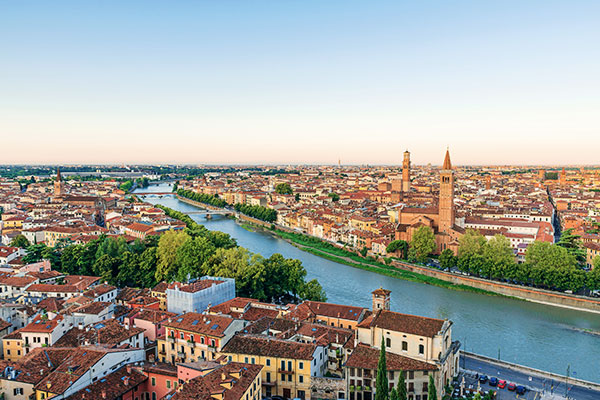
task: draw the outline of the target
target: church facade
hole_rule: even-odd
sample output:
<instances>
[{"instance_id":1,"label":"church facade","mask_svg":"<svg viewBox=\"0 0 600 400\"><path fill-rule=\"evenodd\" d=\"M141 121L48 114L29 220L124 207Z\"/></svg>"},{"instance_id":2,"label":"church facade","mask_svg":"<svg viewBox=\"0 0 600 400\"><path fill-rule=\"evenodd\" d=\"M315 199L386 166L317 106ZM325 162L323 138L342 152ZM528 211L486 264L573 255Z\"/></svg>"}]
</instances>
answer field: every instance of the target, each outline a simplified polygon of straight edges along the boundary
<instances>
[{"instance_id":1,"label":"church facade","mask_svg":"<svg viewBox=\"0 0 600 400\"><path fill-rule=\"evenodd\" d=\"M454 174L452 168L449 151L447 150L440 174L440 190L437 207L432 207L424 208L399 205L395 231L395 239L410 242L416 229L422 226L426 226L434 232L438 254L447 249L451 249L456 255L458 248L458 241L464 232L463 228L456 226L455 221L454 190Z\"/></svg>"}]
</instances>

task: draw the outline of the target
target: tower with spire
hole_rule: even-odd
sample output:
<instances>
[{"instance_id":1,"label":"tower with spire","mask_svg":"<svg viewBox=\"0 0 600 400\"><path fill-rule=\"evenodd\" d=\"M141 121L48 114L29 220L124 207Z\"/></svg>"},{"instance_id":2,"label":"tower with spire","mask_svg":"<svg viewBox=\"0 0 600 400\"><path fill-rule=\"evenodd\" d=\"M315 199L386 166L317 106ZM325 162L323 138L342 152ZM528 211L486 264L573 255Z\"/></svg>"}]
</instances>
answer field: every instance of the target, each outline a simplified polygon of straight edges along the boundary
<instances>
[{"instance_id":1,"label":"tower with spire","mask_svg":"<svg viewBox=\"0 0 600 400\"><path fill-rule=\"evenodd\" d=\"M410 153L407 149L404 153L403 165L402 174L402 192L409 192L410 190L411 185L410 176L410 166L411 168L410 159Z\"/></svg>"},{"instance_id":2,"label":"tower with spire","mask_svg":"<svg viewBox=\"0 0 600 400\"><path fill-rule=\"evenodd\" d=\"M439 210L439 232L448 233L455 223L454 198L454 177L450 158L449 149L447 149L445 157L440 174L440 179Z\"/></svg>"},{"instance_id":3,"label":"tower with spire","mask_svg":"<svg viewBox=\"0 0 600 400\"><path fill-rule=\"evenodd\" d=\"M60 197L64 195L65 193L64 187L64 183L62 180L60 170L60 166L59 168L58 166L57 171L56 179L54 183L54 196L56 197Z\"/></svg>"}]
</instances>

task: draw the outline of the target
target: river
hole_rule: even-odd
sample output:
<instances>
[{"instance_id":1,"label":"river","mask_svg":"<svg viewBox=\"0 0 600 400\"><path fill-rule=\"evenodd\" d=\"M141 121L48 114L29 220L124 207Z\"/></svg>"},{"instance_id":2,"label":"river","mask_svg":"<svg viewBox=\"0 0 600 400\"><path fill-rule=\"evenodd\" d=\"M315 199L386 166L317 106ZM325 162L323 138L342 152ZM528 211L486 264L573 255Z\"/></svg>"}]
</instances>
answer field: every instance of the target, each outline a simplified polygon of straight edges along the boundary
<instances>
[{"instance_id":1,"label":"river","mask_svg":"<svg viewBox=\"0 0 600 400\"><path fill-rule=\"evenodd\" d=\"M306 269L308 279L317 278L325 290L329 302L367 307L371 307L371 290L381 287L391 290L391 310L399 312L437 318L447 318L453 321L453 339L462 341L463 349L503 360L565 375L569 364L572 377L600 383L600 336L592 335L584 330L600 331L600 315L504 298L457 291L396 279L333 262L302 251L283 240L262 232L251 232L243 228L233 220L218 216L208 221L203 215L192 215L193 219L210 229L228 233L243 247L267 257L274 253L301 260ZM179 211L198 211L196 207L182 202L172 196L148 197L144 201L161 204ZM150 187L142 191L168 192L171 188L164 184Z\"/></svg>"}]
</instances>

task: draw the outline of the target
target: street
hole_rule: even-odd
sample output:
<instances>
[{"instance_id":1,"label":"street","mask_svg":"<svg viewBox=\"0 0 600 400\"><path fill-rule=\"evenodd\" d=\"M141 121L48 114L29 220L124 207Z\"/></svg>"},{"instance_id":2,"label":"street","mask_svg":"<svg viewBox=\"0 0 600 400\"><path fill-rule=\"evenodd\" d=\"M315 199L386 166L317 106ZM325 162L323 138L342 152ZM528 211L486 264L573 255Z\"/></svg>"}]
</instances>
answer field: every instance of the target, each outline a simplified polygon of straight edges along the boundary
<instances>
[{"instance_id":1,"label":"street","mask_svg":"<svg viewBox=\"0 0 600 400\"><path fill-rule=\"evenodd\" d=\"M528 390L525 395L519 396L505 389L491 388L488 383L481 385L481 389L485 391L492 389L498 392L498 400L521 398L531 400L543 398L542 394L547 395L552 394L563 397L567 394L565 390L566 379L558 381L551 379L546 379L540 376L527 374L475 359L469 356L461 355L460 366L465 372L465 379L467 388L471 383L477 389L477 383L474 376L469 374L469 372L505 380L509 383L513 383L525 386ZM600 392L584 387L576 385L575 386L572 381L568 383L568 398L579 400L595 400L600 399Z\"/></svg>"}]
</instances>

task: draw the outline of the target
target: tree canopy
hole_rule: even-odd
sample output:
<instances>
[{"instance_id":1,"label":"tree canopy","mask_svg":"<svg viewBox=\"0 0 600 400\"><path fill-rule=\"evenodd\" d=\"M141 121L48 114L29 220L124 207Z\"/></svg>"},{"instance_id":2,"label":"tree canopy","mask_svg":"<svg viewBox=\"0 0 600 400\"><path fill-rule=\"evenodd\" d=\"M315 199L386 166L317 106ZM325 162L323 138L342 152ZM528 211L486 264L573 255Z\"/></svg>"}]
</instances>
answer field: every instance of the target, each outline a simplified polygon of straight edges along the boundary
<instances>
[{"instance_id":1,"label":"tree canopy","mask_svg":"<svg viewBox=\"0 0 600 400\"><path fill-rule=\"evenodd\" d=\"M293 190L290 185L289 183L278 183L275 188L275 192L279 194L284 194L289 195L293 194Z\"/></svg>"},{"instance_id":2,"label":"tree canopy","mask_svg":"<svg viewBox=\"0 0 600 400\"><path fill-rule=\"evenodd\" d=\"M425 226L421 226L416 229L414 233L410 244L409 257L421 262L426 261L427 257L434 251L436 247L435 238L433 231L429 227Z\"/></svg>"}]
</instances>

